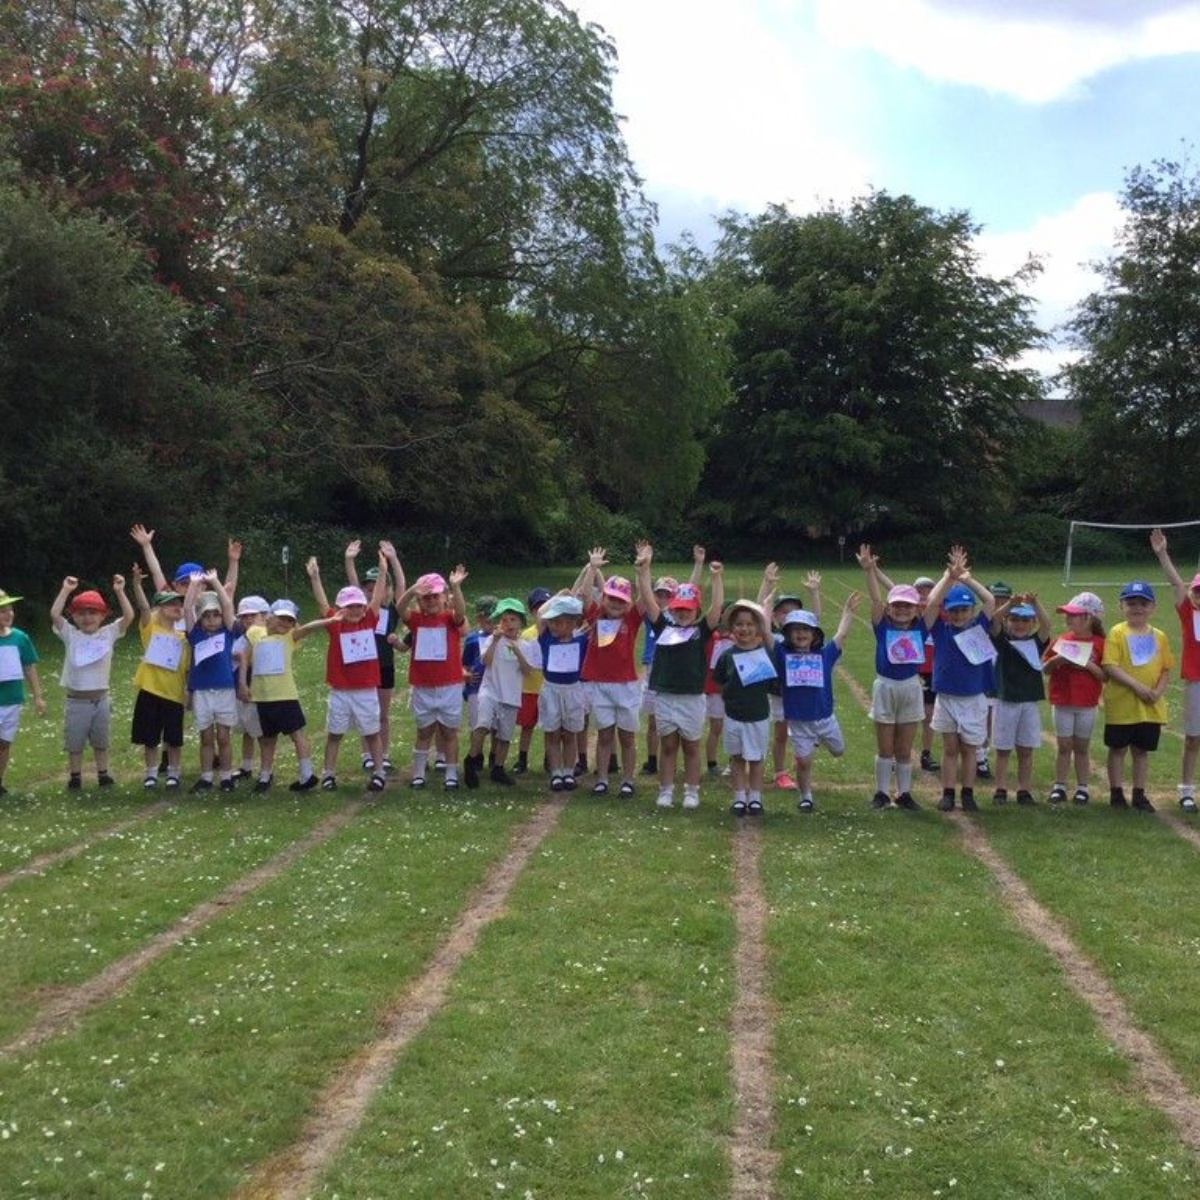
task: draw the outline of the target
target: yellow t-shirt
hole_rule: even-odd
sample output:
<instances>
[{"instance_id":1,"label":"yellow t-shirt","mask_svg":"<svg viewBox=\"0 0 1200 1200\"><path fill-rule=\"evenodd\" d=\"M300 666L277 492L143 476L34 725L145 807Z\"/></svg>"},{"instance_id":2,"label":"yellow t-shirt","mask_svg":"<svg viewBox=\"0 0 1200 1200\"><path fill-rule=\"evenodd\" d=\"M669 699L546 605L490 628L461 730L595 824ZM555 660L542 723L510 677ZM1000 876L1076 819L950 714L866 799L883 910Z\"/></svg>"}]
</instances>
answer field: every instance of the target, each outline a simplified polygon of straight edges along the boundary
<instances>
[{"instance_id":1,"label":"yellow t-shirt","mask_svg":"<svg viewBox=\"0 0 1200 1200\"><path fill-rule=\"evenodd\" d=\"M254 626L246 631L246 637L251 649L251 700L256 703L300 699L293 672L293 660L296 644L291 632L283 634L271 634L262 626Z\"/></svg>"},{"instance_id":2,"label":"yellow t-shirt","mask_svg":"<svg viewBox=\"0 0 1200 1200\"><path fill-rule=\"evenodd\" d=\"M522 694L538 695L542 690L544 682L543 673L539 668L528 672L522 677ZM523 630L519 640L523 642L536 642L538 634L537 622ZM529 659L530 655L526 653L525 658Z\"/></svg>"},{"instance_id":3,"label":"yellow t-shirt","mask_svg":"<svg viewBox=\"0 0 1200 1200\"><path fill-rule=\"evenodd\" d=\"M1114 626L1106 636L1102 664L1116 666L1138 682L1150 688L1156 687L1164 669L1172 669L1175 665L1167 636L1160 630L1148 625L1141 631L1132 631L1124 621ZM1166 723L1168 715L1165 695L1152 705L1146 704L1129 688L1113 680L1106 680L1103 691L1105 722L1111 724Z\"/></svg>"},{"instance_id":4,"label":"yellow t-shirt","mask_svg":"<svg viewBox=\"0 0 1200 1200\"><path fill-rule=\"evenodd\" d=\"M187 676L190 664L190 648L183 632L170 626L165 626L152 618L149 622L138 624L143 654L135 673L134 684L137 689L181 704L185 702Z\"/></svg>"}]
</instances>

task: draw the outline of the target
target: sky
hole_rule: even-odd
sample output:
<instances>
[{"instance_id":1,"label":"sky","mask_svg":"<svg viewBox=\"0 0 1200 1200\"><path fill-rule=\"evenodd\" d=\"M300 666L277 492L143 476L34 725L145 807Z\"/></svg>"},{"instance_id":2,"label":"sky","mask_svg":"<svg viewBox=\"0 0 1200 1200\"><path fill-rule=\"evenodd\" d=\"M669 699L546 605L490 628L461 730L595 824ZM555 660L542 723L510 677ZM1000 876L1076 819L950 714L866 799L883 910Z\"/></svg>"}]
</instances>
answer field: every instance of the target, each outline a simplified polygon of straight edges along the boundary
<instances>
[{"instance_id":1,"label":"sky","mask_svg":"<svg viewBox=\"0 0 1200 1200\"><path fill-rule=\"evenodd\" d=\"M797 214L879 190L908 195L936 211L966 210L977 225L982 270L1007 276L1035 254L1044 270L1032 287L1040 325L1052 333L1069 318L1073 305L1100 283L1089 265L1110 255L1122 220L1119 198L1128 169L1162 159L1194 162L1200 149L1200 0L565 0L583 21L597 24L615 44L619 60L613 94L632 159L660 213L659 243L670 244L687 230L707 249L716 237L716 216L730 210L753 215L778 202ZM1070 356L1059 335L1054 343L1025 361L1049 373Z\"/></svg>"}]
</instances>

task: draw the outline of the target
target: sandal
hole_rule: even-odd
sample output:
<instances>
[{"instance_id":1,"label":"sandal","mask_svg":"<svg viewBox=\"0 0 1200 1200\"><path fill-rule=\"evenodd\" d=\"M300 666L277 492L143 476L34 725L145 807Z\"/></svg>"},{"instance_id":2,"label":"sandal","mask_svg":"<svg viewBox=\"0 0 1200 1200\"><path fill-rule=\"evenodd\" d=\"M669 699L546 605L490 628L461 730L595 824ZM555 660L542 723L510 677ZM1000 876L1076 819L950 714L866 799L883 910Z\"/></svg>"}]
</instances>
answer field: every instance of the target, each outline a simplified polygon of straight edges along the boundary
<instances>
[{"instance_id":1,"label":"sandal","mask_svg":"<svg viewBox=\"0 0 1200 1200\"><path fill-rule=\"evenodd\" d=\"M628 798L633 796L635 793L635 788L633 783L629 781L624 781L620 786L619 792L620 796Z\"/></svg>"},{"instance_id":2,"label":"sandal","mask_svg":"<svg viewBox=\"0 0 1200 1200\"><path fill-rule=\"evenodd\" d=\"M735 817L745 817L747 814L747 805L745 801L741 800L737 800L732 803L730 811Z\"/></svg>"},{"instance_id":3,"label":"sandal","mask_svg":"<svg viewBox=\"0 0 1200 1200\"><path fill-rule=\"evenodd\" d=\"M592 789L592 795L607 795L609 789L607 781L601 780L596 783Z\"/></svg>"},{"instance_id":4,"label":"sandal","mask_svg":"<svg viewBox=\"0 0 1200 1200\"><path fill-rule=\"evenodd\" d=\"M748 802L747 811L749 816L762 816L764 812L764 808L760 799L752 799Z\"/></svg>"}]
</instances>

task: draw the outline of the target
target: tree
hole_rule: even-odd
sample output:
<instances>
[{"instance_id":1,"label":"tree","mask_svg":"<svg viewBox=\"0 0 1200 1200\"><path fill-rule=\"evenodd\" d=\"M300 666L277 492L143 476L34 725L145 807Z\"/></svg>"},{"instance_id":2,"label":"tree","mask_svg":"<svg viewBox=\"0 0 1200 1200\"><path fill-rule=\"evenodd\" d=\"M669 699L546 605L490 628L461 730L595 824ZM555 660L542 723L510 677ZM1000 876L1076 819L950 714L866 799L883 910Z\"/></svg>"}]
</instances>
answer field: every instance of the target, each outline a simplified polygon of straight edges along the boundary
<instances>
[{"instance_id":1,"label":"tree","mask_svg":"<svg viewBox=\"0 0 1200 1200\"><path fill-rule=\"evenodd\" d=\"M1071 328L1082 357L1063 372L1068 391L1080 410L1083 433L1082 457L1082 506L1089 515L1149 522L1191 518L1196 514L1189 489L1179 487L1200 459L1200 178L1188 163L1157 161L1150 168L1136 167L1127 174L1122 200L1126 215L1114 255L1097 267L1105 279L1102 289L1087 296L1077 308Z\"/></svg>"},{"instance_id":2,"label":"tree","mask_svg":"<svg viewBox=\"0 0 1200 1200\"><path fill-rule=\"evenodd\" d=\"M797 217L776 206L757 218L727 218L709 280L717 303L732 321L733 401L724 411L711 445L702 511L714 522L767 542L805 531L811 536L962 526L987 507L1007 504L1006 466L1020 446L1016 417L1022 404L1040 395L1039 378L1015 363L1038 340L1029 299L1021 290L1035 264L1006 279L982 274L971 238L978 231L964 212L937 213L906 197L877 192L839 208Z\"/></svg>"}]
</instances>

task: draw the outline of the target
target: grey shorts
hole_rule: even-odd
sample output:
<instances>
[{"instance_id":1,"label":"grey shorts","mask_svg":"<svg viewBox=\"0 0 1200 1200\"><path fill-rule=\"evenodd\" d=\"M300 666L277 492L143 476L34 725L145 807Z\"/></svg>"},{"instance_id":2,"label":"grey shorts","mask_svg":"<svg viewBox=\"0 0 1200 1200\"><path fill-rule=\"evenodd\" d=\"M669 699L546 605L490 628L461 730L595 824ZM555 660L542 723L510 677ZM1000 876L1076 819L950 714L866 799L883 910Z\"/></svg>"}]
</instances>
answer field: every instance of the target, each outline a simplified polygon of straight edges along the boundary
<instances>
[{"instance_id":1,"label":"grey shorts","mask_svg":"<svg viewBox=\"0 0 1200 1200\"><path fill-rule=\"evenodd\" d=\"M100 750L106 750L110 747L111 735L111 701L108 695L94 699L66 698L64 714L64 746L68 753L81 753L88 746Z\"/></svg>"}]
</instances>

